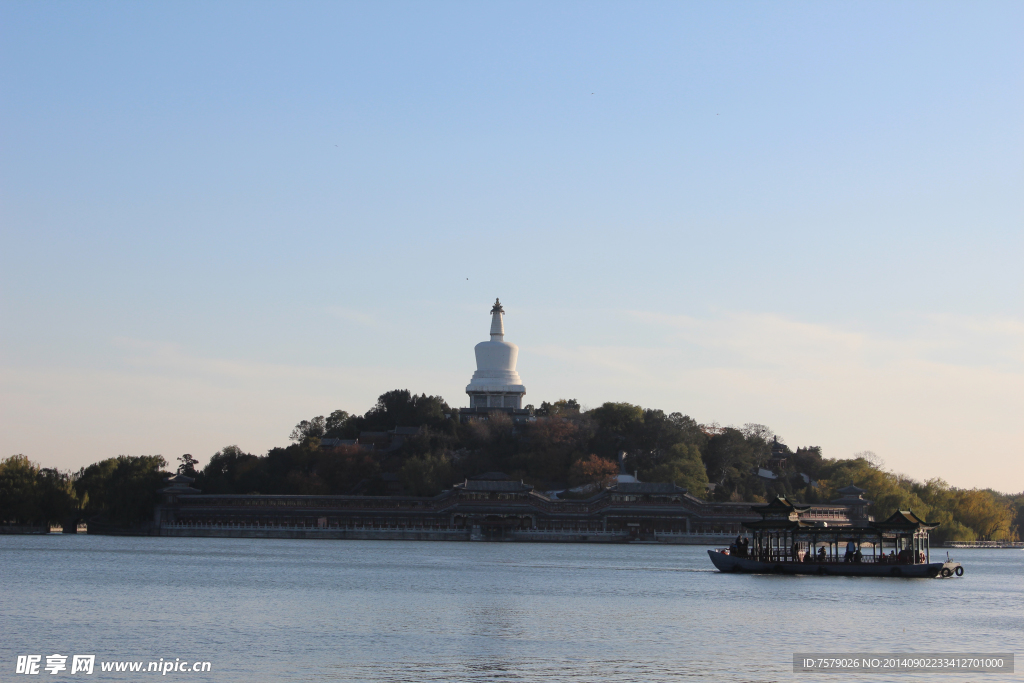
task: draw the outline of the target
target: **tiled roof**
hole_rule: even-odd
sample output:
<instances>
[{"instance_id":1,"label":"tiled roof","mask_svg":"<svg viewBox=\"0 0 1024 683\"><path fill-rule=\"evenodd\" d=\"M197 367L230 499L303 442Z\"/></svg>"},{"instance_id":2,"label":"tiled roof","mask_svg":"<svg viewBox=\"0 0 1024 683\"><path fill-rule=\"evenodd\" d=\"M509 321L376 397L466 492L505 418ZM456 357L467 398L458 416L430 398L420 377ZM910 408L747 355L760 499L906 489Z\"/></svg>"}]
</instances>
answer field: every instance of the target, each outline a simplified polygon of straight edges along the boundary
<instances>
[{"instance_id":1,"label":"tiled roof","mask_svg":"<svg viewBox=\"0 0 1024 683\"><path fill-rule=\"evenodd\" d=\"M686 493L686 489L679 487L672 483L656 483L639 482L635 483L618 483L609 488L616 493L633 494L665 494Z\"/></svg>"},{"instance_id":2,"label":"tiled roof","mask_svg":"<svg viewBox=\"0 0 1024 683\"><path fill-rule=\"evenodd\" d=\"M463 483L455 486L467 491L490 492L523 492L532 490L533 487L525 484L520 481L496 481L474 480L467 480Z\"/></svg>"},{"instance_id":3,"label":"tiled roof","mask_svg":"<svg viewBox=\"0 0 1024 683\"><path fill-rule=\"evenodd\" d=\"M502 472L491 471L475 475L469 477L469 480L482 481L509 481L511 478L506 474Z\"/></svg>"}]
</instances>

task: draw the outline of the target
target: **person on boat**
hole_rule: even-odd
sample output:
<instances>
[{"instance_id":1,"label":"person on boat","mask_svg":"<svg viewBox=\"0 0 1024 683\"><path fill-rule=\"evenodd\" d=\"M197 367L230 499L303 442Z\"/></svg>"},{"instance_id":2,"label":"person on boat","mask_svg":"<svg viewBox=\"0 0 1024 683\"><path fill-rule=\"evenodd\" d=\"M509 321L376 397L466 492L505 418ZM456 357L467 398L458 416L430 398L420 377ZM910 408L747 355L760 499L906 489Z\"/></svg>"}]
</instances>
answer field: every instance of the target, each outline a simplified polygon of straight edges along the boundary
<instances>
[{"instance_id":1,"label":"person on boat","mask_svg":"<svg viewBox=\"0 0 1024 683\"><path fill-rule=\"evenodd\" d=\"M749 549L749 539L745 537L740 539L741 546L740 544L740 552L742 557L747 557Z\"/></svg>"},{"instance_id":2,"label":"person on boat","mask_svg":"<svg viewBox=\"0 0 1024 683\"><path fill-rule=\"evenodd\" d=\"M853 559L854 563L861 563L863 558L862 550L858 547L855 554Z\"/></svg>"},{"instance_id":3,"label":"person on boat","mask_svg":"<svg viewBox=\"0 0 1024 683\"><path fill-rule=\"evenodd\" d=\"M799 562L800 560L800 546L798 542L794 542L791 549L792 561Z\"/></svg>"},{"instance_id":4,"label":"person on boat","mask_svg":"<svg viewBox=\"0 0 1024 683\"><path fill-rule=\"evenodd\" d=\"M805 552L802 562L806 563L811 563L814 559L814 553L813 548L809 547L807 552Z\"/></svg>"},{"instance_id":5,"label":"person on boat","mask_svg":"<svg viewBox=\"0 0 1024 683\"><path fill-rule=\"evenodd\" d=\"M844 562L853 562L857 547L854 541L850 540L847 544L844 558Z\"/></svg>"},{"instance_id":6,"label":"person on boat","mask_svg":"<svg viewBox=\"0 0 1024 683\"><path fill-rule=\"evenodd\" d=\"M826 551L824 547L820 547L818 550L818 561L821 562L825 562L826 560Z\"/></svg>"}]
</instances>

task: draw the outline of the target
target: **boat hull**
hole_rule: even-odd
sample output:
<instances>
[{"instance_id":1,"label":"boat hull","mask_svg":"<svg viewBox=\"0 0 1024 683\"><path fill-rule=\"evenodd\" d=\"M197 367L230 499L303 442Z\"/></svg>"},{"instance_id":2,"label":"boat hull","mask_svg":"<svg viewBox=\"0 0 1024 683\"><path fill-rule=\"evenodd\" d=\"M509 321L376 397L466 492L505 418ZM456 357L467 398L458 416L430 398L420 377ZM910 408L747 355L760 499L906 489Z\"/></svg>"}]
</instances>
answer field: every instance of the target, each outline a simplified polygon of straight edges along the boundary
<instances>
[{"instance_id":1,"label":"boat hull","mask_svg":"<svg viewBox=\"0 0 1024 683\"><path fill-rule=\"evenodd\" d=\"M709 557L718 570L728 573L784 574L800 575L869 576L915 578L940 578L962 575L963 571L959 562L943 562L911 565L907 564L842 563L766 562L727 554L714 550L708 550ZM956 568L960 568L959 575Z\"/></svg>"}]
</instances>

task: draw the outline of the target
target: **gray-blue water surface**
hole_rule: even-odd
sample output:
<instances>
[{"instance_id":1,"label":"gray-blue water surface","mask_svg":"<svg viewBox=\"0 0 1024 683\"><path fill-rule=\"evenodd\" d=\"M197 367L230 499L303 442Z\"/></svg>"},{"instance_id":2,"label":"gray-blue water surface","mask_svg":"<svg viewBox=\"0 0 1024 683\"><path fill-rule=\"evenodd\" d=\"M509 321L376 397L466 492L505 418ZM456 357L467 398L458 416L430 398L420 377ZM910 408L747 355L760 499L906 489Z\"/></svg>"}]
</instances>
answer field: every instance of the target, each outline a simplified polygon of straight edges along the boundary
<instances>
[{"instance_id":1,"label":"gray-blue water surface","mask_svg":"<svg viewBox=\"0 0 1024 683\"><path fill-rule=\"evenodd\" d=\"M726 575L713 570L704 548L683 546L131 538L51 535L47 536L0 536L0 680L32 679L14 675L17 654L95 654L100 661L204 660L212 663L211 673L170 673L162 678L195 681L618 681L1022 680L1018 674L797 674L792 671L793 652L1024 652L1024 552L1013 550L956 550L967 571L960 580ZM90 676L41 673L42 680L152 680L155 674L100 673Z\"/></svg>"}]
</instances>

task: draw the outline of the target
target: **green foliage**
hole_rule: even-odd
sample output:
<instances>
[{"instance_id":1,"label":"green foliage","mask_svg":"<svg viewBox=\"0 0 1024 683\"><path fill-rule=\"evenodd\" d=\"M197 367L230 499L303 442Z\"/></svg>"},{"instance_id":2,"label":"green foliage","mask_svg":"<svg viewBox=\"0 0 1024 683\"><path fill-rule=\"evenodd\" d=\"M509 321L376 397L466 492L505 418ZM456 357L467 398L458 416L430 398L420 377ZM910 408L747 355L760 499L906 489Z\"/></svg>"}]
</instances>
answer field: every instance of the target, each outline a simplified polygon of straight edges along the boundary
<instances>
[{"instance_id":1,"label":"green foliage","mask_svg":"<svg viewBox=\"0 0 1024 683\"><path fill-rule=\"evenodd\" d=\"M326 419L321 415L308 420L301 420L292 431L289 437L293 442L305 442L314 439L320 439L325 435L326 429Z\"/></svg>"},{"instance_id":2,"label":"green foliage","mask_svg":"<svg viewBox=\"0 0 1024 683\"><path fill-rule=\"evenodd\" d=\"M644 421L644 408L627 403L613 403L609 402L588 412L586 416L595 423L596 431L594 441L594 453L609 459L616 458L619 450L630 452L639 450Z\"/></svg>"},{"instance_id":3,"label":"green foliage","mask_svg":"<svg viewBox=\"0 0 1024 683\"><path fill-rule=\"evenodd\" d=\"M237 446L229 446L216 453L197 478L195 485L206 493L248 493L314 495L346 494L360 482L380 473L380 464L371 452L352 446L344 446L327 450L320 449L320 440L314 437L283 448L274 448L265 456L257 456L243 451Z\"/></svg>"},{"instance_id":4,"label":"green foliage","mask_svg":"<svg viewBox=\"0 0 1024 683\"><path fill-rule=\"evenodd\" d=\"M443 455L427 455L422 457L413 457L406 460L400 471L400 481L407 494L417 496L433 496L437 495L450 486L453 475L450 459Z\"/></svg>"},{"instance_id":5,"label":"green foliage","mask_svg":"<svg viewBox=\"0 0 1024 683\"><path fill-rule=\"evenodd\" d=\"M359 418L350 414L343 410L335 410L325 419L325 432L323 437L352 439L358 436L359 427L358 424Z\"/></svg>"},{"instance_id":6,"label":"green foliage","mask_svg":"<svg viewBox=\"0 0 1024 683\"><path fill-rule=\"evenodd\" d=\"M745 478L755 465L754 446L750 444L741 431L734 428L726 428L710 437L706 448L702 455L709 480L721 485L732 484L728 488L736 488L740 480Z\"/></svg>"},{"instance_id":7,"label":"green foliage","mask_svg":"<svg viewBox=\"0 0 1024 683\"><path fill-rule=\"evenodd\" d=\"M385 431L400 426L430 426L440 429L447 419L445 415L453 412L440 396L413 395L407 390L394 390L381 395L373 408L365 414L362 420L361 428L370 431Z\"/></svg>"},{"instance_id":8,"label":"green foliage","mask_svg":"<svg viewBox=\"0 0 1024 683\"><path fill-rule=\"evenodd\" d=\"M41 514L36 493L36 484L39 468L23 455L15 455L0 461L0 522L19 524L37 523Z\"/></svg>"},{"instance_id":9,"label":"green foliage","mask_svg":"<svg viewBox=\"0 0 1024 683\"><path fill-rule=\"evenodd\" d=\"M236 445L226 447L214 454L195 482L195 486L206 493L248 493L253 492L270 493L271 478L269 467L261 466L260 459L255 455L246 453ZM287 476L287 468L281 468L280 475Z\"/></svg>"},{"instance_id":10,"label":"green foliage","mask_svg":"<svg viewBox=\"0 0 1024 683\"><path fill-rule=\"evenodd\" d=\"M79 496L88 500L84 511L87 516L99 515L103 519L113 524L127 527L150 521L158 496L158 490L166 485L165 480L169 473L162 470L168 464L162 456L122 456L101 461L81 470L74 481L74 487Z\"/></svg>"},{"instance_id":11,"label":"green foliage","mask_svg":"<svg viewBox=\"0 0 1024 683\"><path fill-rule=\"evenodd\" d=\"M198 462L191 454L184 454L177 459L181 463L177 469L177 474L195 478L198 473L196 469Z\"/></svg>"},{"instance_id":12,"label":"green foliage","mask_svg":"<svg viewBox=\"0 0 1024 683\"><path fill-rule=\"evenodd\" d=\"M574 399L560 399L554 403L542 402L540 408L536 409L534 412L537 417L571 417L579 415L581 409L579 403ZM528 410L531 407L527 406Z\"/></svg>"},{"instance_id":13,"label":"green foliage","mask_svg":"<svg viewBox=\"0 0 1024 683\"><path fill-rule=\"evenodd\" d=\"M75 516L78 506L78 499L72 486L71 474L53 469L41 468L23 455L15 455L0 461L0 523L9 523L23 525L43 525L68 523L69 519Z\"/></svg>"},{"instance_id":14,"label":"green foliage","mask_svg":"<svg viewBox=\"0 0 1024 683\"><path fill-rule=\"evenodd\" d=\"M49 468L41 468L38 473L36 481L36 496L39 512L39 522L46 524L62 524L72 523L78 512L79 502L73 486L72 476L68 473Z\"/></svg>"},{"instance_id":15,"label":"green foliage","mask_svg":"<svg viewBox=\"0 0 1024 683\"><path fill-rule=\"evenodd\" d=\"M923 518L927 519L932 508L920 498L910 485L910 481L895 474L881 470L864 459L858 459L832 461L826 464L828 479L821 479L819 483L823 497L827 500L838 496L838 489L854 484L868 491L866 497L874 503L872 510L876 518L885 518L897 510L913 510Z\"/></svg>"},{"instance_id":16,"label":"green foliage","mask_svg":"<svg viewBox=\"0 0 1024 683\"><path fill-rule=\"evenodd\" d=\"M932 533L933 542L939 543L949 540L1015 540L1019 535L1019 527L1015 526L1014 510L1008 497L989 490L954 488L941 479L934 479L921 483L907 477L884 471L864 458L855 458L851 460L825 460L822 469L828 473L829 478L818 482L826 498L833 496L838 489L849 484L855 484L868 492L864 496L873 502L872 512L877 519L884 519L897 510L912 510L927 521L939 525Z\"/></svg>"},{"instance_id":17,"label":"green foliage","mask_svg":"<svg viewBox=\"0 0 1024 683\"><path fill-rule=\"evenodd\" d=\"M694 445L689 445L679 442L670 448L663 461L646 470L641 471L641 479L645 481L671 483L687 489L693 495L703 498L709 481L698 448Z\"/></svg>"}]
</instances>

